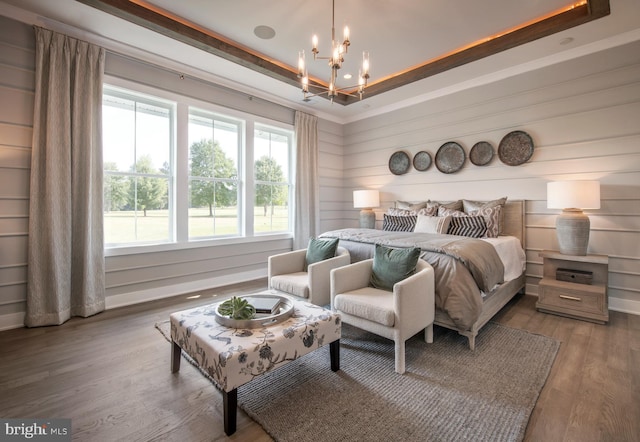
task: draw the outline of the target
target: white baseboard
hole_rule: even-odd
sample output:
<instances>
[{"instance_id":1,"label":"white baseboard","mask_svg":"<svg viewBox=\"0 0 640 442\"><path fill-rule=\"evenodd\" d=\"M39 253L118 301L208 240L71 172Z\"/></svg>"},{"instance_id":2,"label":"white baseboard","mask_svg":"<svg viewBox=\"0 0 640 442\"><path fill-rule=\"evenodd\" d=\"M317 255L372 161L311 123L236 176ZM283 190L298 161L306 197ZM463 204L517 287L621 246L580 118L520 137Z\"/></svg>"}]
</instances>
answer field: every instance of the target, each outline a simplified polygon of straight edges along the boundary
<instances>
[{"instance_id":1,"label":"white baseboard","mask_svg":"<svg viewBox=\"0 0 640 442\"><path fill-rule=\"evenodd\" d=\"M626 300L628 299L613 298L609 297L609 310L632 314L636 315L640 315L640 301Z\"/></svg>"},{"instance_id":2,"label":"white baseboard","mask_svg":"<svg viewBox=\"0 0 640 442\"><path fill-rule=\"evenodd\" d=\"M200 280L158 288L149 289L117 295L108 296L105 301L106 310L111 309L174 296L182 294L224 286L267 277L266 269L262 269L248 272L236 273L221 277Z\"/></svg>"},{"instance_id":3,"label":"white baseboard","mask_svg":"<svg viewBox=\"0 0 640 442\"><path fill-rule=\"evenodd\" d=\"M15 313L0 315L0 331L24 327L25 312L19 312Z\"/></svg>"},{"instance_id":4,"label":"white baseboard","mask_svg":"<svg viewBox=\"0 0 640 442\"><path fill-rule=\"evenodd\" d=\"M151 301L207 289L215 288L243 282L267 277L267 269L231 274L226 276L201 280L158 288L142 290L123 294L108 296L105 300L105 309L111 309ZM24 327L24 322L25 312L20 312L0 315L0 331Z\"/></svg>"}]
</instances>

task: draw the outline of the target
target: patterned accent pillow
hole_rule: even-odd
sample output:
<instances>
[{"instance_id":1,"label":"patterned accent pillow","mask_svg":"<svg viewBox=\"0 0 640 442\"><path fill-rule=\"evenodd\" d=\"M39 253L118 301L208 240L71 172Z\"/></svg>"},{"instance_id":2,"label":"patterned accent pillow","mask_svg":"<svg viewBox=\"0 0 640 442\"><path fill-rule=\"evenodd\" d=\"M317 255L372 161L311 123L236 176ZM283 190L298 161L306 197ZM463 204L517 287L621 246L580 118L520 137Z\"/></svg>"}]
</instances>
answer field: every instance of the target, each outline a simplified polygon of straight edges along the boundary
<instances>
[{"instance_id":1,"label":"patterned accent pillow","mask_svg":"<svg viewBox=\"0 0 640 442\"><path fill-rule=\"evenodd\" d=\"M470 214L471 216L475 216L479 215L484 217L486 224L487 230L486 237L494 238L499 236L501 229L502 210L502 206L497 206L491 207L486 207L475 211Z\"/></svg>"},{"instance_id":2,"label":"patterned accent pillow","mask_svg":"<svg viewBox=\"0 0 640 442\"><path fill-rule=\"evenodd\" d=\"M417 215L403 216L392 216L384 213L383 218L383 224L382 231L392 231L413 232L417 219Z\"/></svg>"},{"instance_id":3,"label":"patterned accent pillow","mask_svg":"<svg viewBox=\"0 0 640 442\"><path fill-rule=\"evenodd\" d=\"M451 222L449 227L448 234L453 235L475 238L480 238L486 235L487 228L484 217L480 216L458 216L451 218Z\"/></svg>"},{"instance_id":4,"label":"patterned accent pillow","mask_svg":"<svg viewBox=\"0 0 640 442\"><path fill-rule=\"evenodd\" d=\"M446 234L448 231L452 216L446 216L442 217L434 216L418 215L416 224L413 232L428 233Z\"/></svg>"}]
</instances>

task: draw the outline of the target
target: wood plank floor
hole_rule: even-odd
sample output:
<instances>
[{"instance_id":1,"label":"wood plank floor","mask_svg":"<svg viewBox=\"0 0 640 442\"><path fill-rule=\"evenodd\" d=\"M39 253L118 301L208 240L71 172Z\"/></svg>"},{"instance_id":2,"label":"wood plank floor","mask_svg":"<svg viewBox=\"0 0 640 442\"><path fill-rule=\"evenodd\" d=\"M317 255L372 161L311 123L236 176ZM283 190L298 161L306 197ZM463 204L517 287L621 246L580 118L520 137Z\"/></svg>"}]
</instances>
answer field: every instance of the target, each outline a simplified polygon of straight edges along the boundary
<instances>
[{"instance_id":1,"label":"wood plank floor","mask_svg":"<svg viewBox=\"0 0 640 442\"><path fill-rule=\"evenodd\" d=\"M87 319L72 319L62 326L0 331L0 418L72 418L73 440L90 441L210 441L214 440L271 441L270 437L242 411L238 412L238 430L230 439L224 435L221 394L189 364L183 363L179 373L172 375L169 370L170 346L153 326L158 321L166 320L171 312L210 303L233 294L254 292L265 288L265 279L213 290L196 298L187 295L108 311ZM495 320L505 325L556 338L562 342L559 353L530 420L525 437L526 441L640 441L640 317L611 311L609 325L603 326L536 312L534 296L518 296L498 314ZM317 439L322 441L320 428Z\"/></svg>"}]
</instances>

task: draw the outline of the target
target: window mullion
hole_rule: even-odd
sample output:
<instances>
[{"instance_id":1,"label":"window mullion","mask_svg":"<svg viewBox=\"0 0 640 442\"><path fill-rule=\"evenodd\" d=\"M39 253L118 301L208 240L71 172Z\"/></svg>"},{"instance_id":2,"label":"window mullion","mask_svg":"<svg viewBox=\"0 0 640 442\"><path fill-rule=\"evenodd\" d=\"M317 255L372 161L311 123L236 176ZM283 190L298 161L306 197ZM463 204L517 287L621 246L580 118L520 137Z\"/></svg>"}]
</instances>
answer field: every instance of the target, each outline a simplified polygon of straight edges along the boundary
<instances>
[{"instance_id":1,"label":"window mullion","mask_svg":"<svg viewBox=\"0 0 640 442\"><path fill-rule=\"evenodd\" d=\"M189 181L189 150L188 139L189 109L188 105L184 103L178 103L177 108L176 126L177 126L175 168L176 192L176 239L178 243L187 242L188 238Z\"/></svg>"},{"instance_id":2,"label":"window mullion","mask_svg":"<svg viewBox=\"0 0 640 442\"><path fill-rule=\"evenodd\" d=\"M255 126L253 121L247 121L245 126L244 141L245 145L243 151L244 157L243 165L244 179L241 181L244 183L243 200L243 211L245 215L243 218L243 229L246 236L254 236L255 187L254 164L255 160L254 155L254 134Z\"/></svg>"}]
</instances>

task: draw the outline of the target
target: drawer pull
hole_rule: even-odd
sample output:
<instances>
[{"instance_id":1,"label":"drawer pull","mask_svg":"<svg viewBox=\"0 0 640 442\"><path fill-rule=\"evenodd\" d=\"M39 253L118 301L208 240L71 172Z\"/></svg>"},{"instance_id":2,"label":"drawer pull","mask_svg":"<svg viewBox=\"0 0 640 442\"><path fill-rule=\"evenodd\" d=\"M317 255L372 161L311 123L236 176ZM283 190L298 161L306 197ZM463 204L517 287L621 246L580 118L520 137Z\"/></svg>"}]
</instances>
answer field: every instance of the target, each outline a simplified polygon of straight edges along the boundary
<instances>
[{"instance_id":1,"label":"drawer pull","mask_svg":"<svg viewBox=\"0 0 640 442\"><path fill-rule=\"evenodd\" d=\"M582 301L582 299L578 297L569 296L565 295L559 295L560 298L563 299L574 301Z\"/></svg>"}]
</instances>

